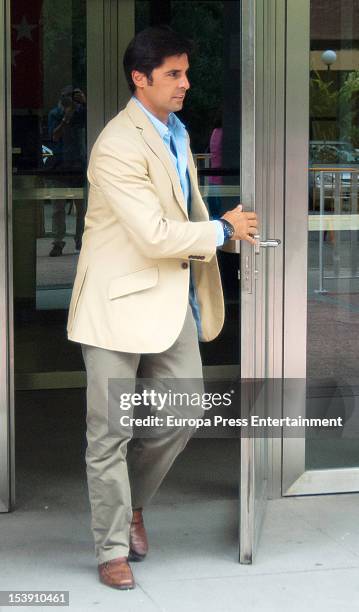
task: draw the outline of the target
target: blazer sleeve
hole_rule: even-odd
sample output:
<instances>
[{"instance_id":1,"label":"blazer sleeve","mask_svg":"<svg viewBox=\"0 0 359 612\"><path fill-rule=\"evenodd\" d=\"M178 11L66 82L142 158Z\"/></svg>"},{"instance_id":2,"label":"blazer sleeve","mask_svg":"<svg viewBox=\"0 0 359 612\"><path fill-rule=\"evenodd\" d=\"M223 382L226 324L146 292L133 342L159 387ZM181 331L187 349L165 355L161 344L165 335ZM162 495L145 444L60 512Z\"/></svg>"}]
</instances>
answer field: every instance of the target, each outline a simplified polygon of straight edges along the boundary
<instances>
[{"instance_id":1,"label":"blazer sleeve","mask_svg":"<svg viewBox=\"0 0 359 612\"><path fill-rule=\"evenodd\" d=\"M89 172L89 181L102 191L111 209L140 251L148 257L155 258L165 258L198 259L209 262L216 252L217 234L215 224L210 221L193 222L185 219L181 221L166 218L155 189L148 174L145 156L140 153L138 143L116 137L102 139L95 146Z\"/></svg>"}]
</instances>

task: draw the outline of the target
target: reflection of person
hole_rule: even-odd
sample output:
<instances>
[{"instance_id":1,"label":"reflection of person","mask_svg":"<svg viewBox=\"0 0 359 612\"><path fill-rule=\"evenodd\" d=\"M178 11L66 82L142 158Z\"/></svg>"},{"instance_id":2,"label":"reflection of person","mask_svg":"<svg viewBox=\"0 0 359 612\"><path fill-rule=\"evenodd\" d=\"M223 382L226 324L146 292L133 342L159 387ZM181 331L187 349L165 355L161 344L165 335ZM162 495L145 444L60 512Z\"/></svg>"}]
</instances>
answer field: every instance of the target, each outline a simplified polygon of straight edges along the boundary
<instances>
[{"instance_id":1,"label":"reflection of person","mask_svg":"<svg viewBox=\"0 0 359 612\"><path fill-rule=\"evenodd\" d=\"M54 163L52 168L69 174L66 178L66 187L83 187L85 178L86 156L86 98L84 93L78 88L67 86L62 90L60 99L56 107L50 111L48 119L48 127L49 135L53 142ZM66 211L65 207L67 200L60 199L53 202L52 228L54 239L50 257L60 256L65 245L64 239L66 232ZM84 224L85 209L84 200L75 200L76 214L75 248L80 251Z\"/></svg>"},{"instance_id":2,"label":"reflection of person","mask_svg":"<svg viewBox=\"0 0 359 612\"><path fill-rule=\"evenodd\" d=\"M222 118L221 114L222 110L218 109L213 130L210 137L209 149L211 154L211 169L218 168L222 168L222 159L223 137ZM207 199L209 209L210 217L217 220L220 215L221 211L221 197L218 195L210 195ZM219 175L208 176L208 181L209 185L223 185L223 178Z\"/></svg>"},{"instance_id":3,"label":"reflection of person","mask_svg":"<svg viewBox=\"0 0 359 612\"><path fill-rule=\"evenodd\" d=\"M100 580L108 585L122 589L135 587L129 561L143 559L148 551L142 510L152 497L178 454L185 446L193 431L193 427L159 427L154 437L131 439L131 432L114 433L111 428L109 379L115 379L121 385L124 379L134 385L139 368L143 377L154 379L188 379L188 394L203 379L198 337L208 342L218 335L223 325L224 305L215 247L231 236L254 242L252 236L257 230L256 214L241 212L240 206L228 212L221 221L210 221L196 181L196 173L186 130L174 113L182 108L189 84L187 75L190 46L187 41L167 27L147 28L137 35L127 48L124 58L125 73L133 96L125 108L105 127L93 147L88 172L90 188L84 235L69 312L68 338L81 343L87 374L87 440L86 461L93 530ZM193 417L201 412L193 406ZM130 417L133 413L132 408L124 413Z\"/></svg>"}]
</instances>

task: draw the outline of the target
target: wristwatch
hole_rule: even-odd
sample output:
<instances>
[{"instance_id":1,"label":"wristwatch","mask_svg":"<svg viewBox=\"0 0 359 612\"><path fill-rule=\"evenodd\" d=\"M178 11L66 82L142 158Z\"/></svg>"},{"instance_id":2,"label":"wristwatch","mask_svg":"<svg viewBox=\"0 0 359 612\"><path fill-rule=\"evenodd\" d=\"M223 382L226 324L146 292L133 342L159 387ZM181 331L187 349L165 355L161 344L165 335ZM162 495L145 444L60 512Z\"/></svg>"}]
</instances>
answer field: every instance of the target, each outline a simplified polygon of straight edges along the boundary
<instances>
[{"instance_id":1,"label":"wristwatch","mask_svg":"<svg viewBox=\"0 0 359 612\"><path fill-rule=\"evenodd\" d=\"M235 230L232 224L225 219L221 218L218 220L222 223L224 232L224 243L225 243L232 238L235 232Z\"/></svg>"}]
</instances>

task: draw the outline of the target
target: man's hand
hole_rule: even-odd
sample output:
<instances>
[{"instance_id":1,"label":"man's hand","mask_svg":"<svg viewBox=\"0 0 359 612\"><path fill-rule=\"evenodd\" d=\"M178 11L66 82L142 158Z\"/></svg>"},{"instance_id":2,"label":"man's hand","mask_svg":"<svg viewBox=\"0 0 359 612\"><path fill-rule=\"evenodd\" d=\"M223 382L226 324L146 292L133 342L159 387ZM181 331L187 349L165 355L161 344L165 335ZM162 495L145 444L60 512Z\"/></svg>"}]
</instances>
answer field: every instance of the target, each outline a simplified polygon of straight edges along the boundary
<instances>
[{"instance_id":1,"label":"man's hand","mask_svg":"<svg viewBox=\"0 0 359 612\"><path fill-rule=\"evenodd\" d=\"M73 100L78 103L84 105L86 105L86 97L84 93L79 89L75 89L73 93Z\"/></svg>"},{"instance_id":2,"label":"man's hand","mask_svg":"<svg viewBox=\"0 0 359 612\"><path fill-rule=\"evenodd\" d=\"M231 240L245 240L255 245L255 239L251 236L258 233L258 227L257 216L255 212L243 212L243 205L238 205L237 207L225 213L221 218L225 219L233 225L235 232Z\"/></svg>"}]
</instances>

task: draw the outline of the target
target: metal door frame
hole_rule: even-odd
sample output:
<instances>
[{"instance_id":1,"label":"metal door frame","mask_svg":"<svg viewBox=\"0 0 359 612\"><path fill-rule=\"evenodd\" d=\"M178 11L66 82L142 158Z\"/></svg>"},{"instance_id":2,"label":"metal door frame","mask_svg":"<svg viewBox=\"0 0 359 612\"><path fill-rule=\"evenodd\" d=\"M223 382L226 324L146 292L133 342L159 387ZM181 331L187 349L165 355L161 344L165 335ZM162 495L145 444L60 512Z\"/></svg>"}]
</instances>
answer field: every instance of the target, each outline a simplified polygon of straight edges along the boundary
<instances>
[{"instance_id":1,"label":"metal door frame","mask_svg":"<svg viewBox=\"0 0 359 612\"><path fill-rule=\"evenodd\" d=\"M284 109L285 23L285 0L273 0L269 3L262 0L242 0L242 50L241 185L241 199L249 209L255 207L262 217L264 238L279 238L283 243L284 179L284 139L285 117ZM264 250L259 257L254 255L254 247L246 243L241 243L242 316L241 379L269 378L278 380L279 384L271 384L270 389L281 403L280 387L282 378L283 248ZM281 438L267 439L265 451L266 476L258 463L263 460L262 446L260 454L255 439L243 436L241 446L241 462L240 563L251 563L256 550L267 497L280 497ZM248 263L251 287L246 291ZM258 473L263 480L258 490Z\"/></svg>"},{"instance_id":2,"label":"metal door frame","mask_svg":"<svg viewBox=\"0 0 359 612\"><path fill-rule=\"evenodd\" d=\"M10 178L11 166L11 125L9 113L11 96L10 89L11 58L10 27L10 13L9 0L1 0L0 5L0 467L0 512L7 512L13 509L15 490L14 460L15 456L14 423L14 361L13 338L12 283L12 227L11 210L7 207L11 197L11 182Z\"/></svg>"}]
</instances>

